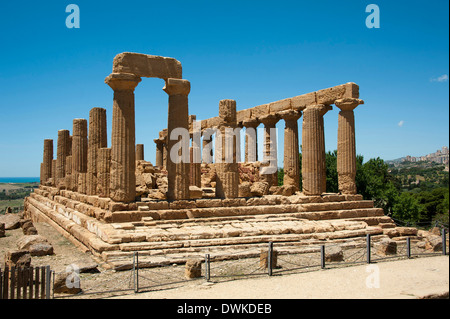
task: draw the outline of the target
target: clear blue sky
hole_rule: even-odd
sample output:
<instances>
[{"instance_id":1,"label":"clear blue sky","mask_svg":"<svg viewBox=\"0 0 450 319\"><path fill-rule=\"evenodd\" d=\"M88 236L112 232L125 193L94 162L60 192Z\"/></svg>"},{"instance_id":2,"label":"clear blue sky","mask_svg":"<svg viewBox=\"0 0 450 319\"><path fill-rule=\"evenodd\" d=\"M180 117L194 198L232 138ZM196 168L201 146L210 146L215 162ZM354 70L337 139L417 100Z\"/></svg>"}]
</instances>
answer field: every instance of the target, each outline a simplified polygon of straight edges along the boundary
<instances>
[{"instance_id":1,"label":"clear blue sky","mask_svg":"<svg viewBox=\"0 0 450 319\"><path fill-rule=\"evenodd\" d=\"M367 160L378 156L387 160L409 155L416 156L428 154L449 144L449 21L447 0L410 1L283 1L177 1L48 0L44 1L0 1L0 176L38 176L44 138L54 138L55 158L57 130L71 129L73 118L87 118L91 107L107 108L109 140L111 127L113 91L104 82L104 78L111 73L113 57L120 52L133 52L174 57L183 64L183 77L191 82L189 101L190 114L196 114L199 120L216 116L220 99L236 99L238 110L350 82L360 85L360 97L366 102L355 110L357 151ZM136 143L145 143L145 158L154 162L155 153L153 140L161 129L167 127L167 94L161 90L165 83L159 79L143 79L136 90ZM326 150L336 149L338 111L336 107L325 116ZM365 24L366 16L365 8L372 2L380 7L380 29L368 29ZM80 29L68 29L65 24L67 4L76 3L80 9ZM279 124L279 145L282 150L282 120Z\"/></svg>"}]
</instances>

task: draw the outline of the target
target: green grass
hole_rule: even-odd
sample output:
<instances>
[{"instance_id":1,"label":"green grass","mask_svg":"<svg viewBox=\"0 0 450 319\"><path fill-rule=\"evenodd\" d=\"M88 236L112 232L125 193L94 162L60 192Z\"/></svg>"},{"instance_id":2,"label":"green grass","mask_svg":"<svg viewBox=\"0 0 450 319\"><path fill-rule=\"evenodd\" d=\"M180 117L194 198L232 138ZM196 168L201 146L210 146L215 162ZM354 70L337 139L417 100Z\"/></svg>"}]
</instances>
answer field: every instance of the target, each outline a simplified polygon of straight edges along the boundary
<instances>
[{"instance_id":1,"label":"green grass","mask_svg":"<svg viewBox=\"0 0 450 319\"><path fill-rule=\"evenodd\" d=\"M24 205L24 199L15 199L13 200L1 200L0 203L0 211L2 211L6 209L6 207L12 207L10 208L16 207L20 207Z\"/></svg>"}]
</instances>

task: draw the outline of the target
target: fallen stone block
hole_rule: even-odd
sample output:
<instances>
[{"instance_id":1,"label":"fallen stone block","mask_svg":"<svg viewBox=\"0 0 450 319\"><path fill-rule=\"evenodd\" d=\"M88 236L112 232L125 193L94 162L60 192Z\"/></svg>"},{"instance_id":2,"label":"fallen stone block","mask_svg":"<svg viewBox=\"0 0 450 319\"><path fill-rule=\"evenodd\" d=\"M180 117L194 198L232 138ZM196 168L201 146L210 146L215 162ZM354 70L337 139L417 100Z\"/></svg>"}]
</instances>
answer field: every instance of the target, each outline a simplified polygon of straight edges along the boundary
<instances>
[{"instance_id":1,"label":"fallen stone block","mask_svg":"<svg viewBox=\"0 0 450 319\"><path fill-rule=\"evenodd\" d=\"M196 186L189 186L189 193L190 199L201 199L203 194L203 193L202 189Z\"/></svg>"},{"instance_id":2,"label":"fallen stone block","mask_svg":"<svg viewBox=\"0 0 450 319\"><path fill-rule=\"evenodd\" d=\"M385 238L378 243L376 254L382 256L393 255L397 254L397 242L394 241L394 240L387 238Z\"/></svg>"},{"instance_id":3,"label":"fallen stone block","mask_svg":"<svg viewBox=\"0 0 450 319\"><path fill-rule=\"evenodd\" d=\"M425 249L437 252L437 251L441 251L443 246L441 237L436 235L431 235L427 237L426 238L425 245Z\"/></svg>"},{"instance_id":4,"label":"fallen stone block","mask_svg":"<svg viewBox=\"0 0 450 319\"><path fill-rule=\"evenodd\" d=\"M330 247L326 247L325 252L325 261L330 262L335 262L342 261L344 260L344 256L342 248L339 246L332 246Z\"/></svg>"},{"instance_id":5,"label":"fallen stone block","mask_svg":"<svg viewBox=\"0 0 450 319\"><path fill-rule=\"evenodd\" d=\"M28 250L31 256L36 256L53 255L53 248L51 244L47 240L47 239L42 236L38 235L26 235L21 238L17 243L18 248L21 250Z\"/></svg>"},{"instance_id":6,"label":"fallen stone block","mask_svg":"<svg viewBox=\"0 0 450 319\"><path fill-rule=\"evenodd\" d=\"M269 192L269 183L265 182L256 182L251 186L250 191L252 196L256 196L261 197L268 194Z\"/></svg>"},{"instance_id":7,"label":"fallen stone block","mask_svg":"<svg viewBox=\"0 0 450 319\"><path fill-rule=\"evenodd\" d=\"M24 235L37 235L37 230L30 219L21 219L20 222L20 226L22 229Z\"/></svg>"},{"instance_id":8,"label":"fallen stone block","mask_svg":"<svg viewBox=\"0 0 450 319\"><path fill-rule=\"evenodd\" d=\"M192 279L201 277L201 269L202 261L197 259L190 259L186 261L185 268L185 277L189 279Z\"/></svg>"},{"instance_id":9,"label":"fallen stone block","mask_svg":"<svg viewBox=\"0 0 450 319\"><path fill-rule=\"evenodd\" d=\"M54 280L53 291L54 293L71 294L77 294L81 292L81 283L78 275L79 274L67 272L69 273L63 272L65 273L59 273L55 274Z\"/></svg>"},{"instance_id":10,"label":"fallen stone block","mask_svg":"<svg viewBox=\"0 0 450 319\"><path fill-rule=\"evenodd\" d=\"M5 230L9 230L16 229L20 227L20 216L17 214L9 213L11 214L0 215L0 223L6 224L5 225Z\"/></svg>"},{"instance_id":11,"label":"fallen stone block","mask_svg":"<svg viewBox=\"0 0 450 319\"><path fill-rule=\"evenodd\" d=\"M15 251L10 251L6 253L5 258L5 267L9 267L10 269L13 267L30 267L31 265L31 256L28 250L19 250Z\"/></svg>"}]
</instances>

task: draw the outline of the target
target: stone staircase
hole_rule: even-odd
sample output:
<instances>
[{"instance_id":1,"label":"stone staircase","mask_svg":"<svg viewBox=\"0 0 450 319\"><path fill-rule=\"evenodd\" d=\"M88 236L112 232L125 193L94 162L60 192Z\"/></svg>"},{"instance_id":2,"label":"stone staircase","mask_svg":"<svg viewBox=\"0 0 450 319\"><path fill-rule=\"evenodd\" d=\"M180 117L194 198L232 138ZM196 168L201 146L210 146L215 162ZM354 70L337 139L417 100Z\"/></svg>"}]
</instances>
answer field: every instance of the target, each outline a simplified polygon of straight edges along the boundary
<instances>
[{"instance_id":1,"label":"stone staircase","mask_svg":"<svg viewBox=\"0 0 450 319\"><path fill-rule=\"evenodd\" d=\"M223 260L258 256L262 249L267 249L268 242L273 242L279 254L299 253L317 250L321 244L339 243L349 247L364 245L366 234L371 234L375 240L387 237L414 235L413 231L408 232L396 226L390 217L385 216L382 209L374 208L372 201L363 200L359 195L348 196L332 194L313 197L295 195L287 197L274 195L257 198L240 198L232 200L211 199L171 202L173 203L152 201L137 203L137 210L104 212L112 215L109 223L89 213L85 203L70 200L69 205L67 197L36 192L26 199L26 211L35 219L48 222L73 242L91 252L111 267L118 270L132 268L133 252L139 252L140 267L152 267L177 263L183 263L192 258L204 258L205 254L210 254L212 260Z\"/></svg>"}]
</instances>

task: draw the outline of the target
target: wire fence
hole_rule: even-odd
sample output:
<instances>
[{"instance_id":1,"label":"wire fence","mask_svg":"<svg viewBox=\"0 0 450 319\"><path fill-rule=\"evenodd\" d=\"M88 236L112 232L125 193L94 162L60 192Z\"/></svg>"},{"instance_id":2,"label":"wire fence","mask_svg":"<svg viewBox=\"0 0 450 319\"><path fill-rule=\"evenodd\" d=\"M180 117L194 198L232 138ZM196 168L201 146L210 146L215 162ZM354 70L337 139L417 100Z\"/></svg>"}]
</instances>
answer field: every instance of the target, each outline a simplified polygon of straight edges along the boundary
<instances>
[{"instance_id":1,"label":"wire fence","mask_svg":"<svg viewBox=\"0 0 450 319\"><path fill-rule=\"evenodd\" d=\"M83 288L76 296L59 294L54 298L87 298L91 295L101 295L110 296L153 291L173 288L201 281L214 283L260 276L277 276L292 273L305 272L344 267L361 264L368 264L394 260L417 258L423 256L429 256L448 255L448 232L443 228L440 236L435 236L431 239L430 247L425 247L423 241L414 237L406 237L399 240L374 240L375 236L368 234L365 238L355 239L351 242L315 244L304 245L295 248L278 243L271 242L242 250L237 250L228 256L213 254L209 251L203 255L199 254L192 259L196 260L197 274L193 277L188 275L186 258L172 259L174 264L160 263L149 263L145 253L134 252L130 269L116 272L112 271L103 278L98 278L99 274L80 274Z\"/></svg>"},{"instance_id":2,"label":"wire fence","mask_svg":"<svg viewBox=\"0 0 450 319\"><path fill-rule=\"evenodd\" d=\"M445 228L448 233L449 229L449 224L438 220L432 221L417 221L413 222L409 221L405 221L397 219L391 216L389 216L394 222L397 226L411 227L424 228L429 229L430 227L434 227Z\"/></svg>"}]
</instances>

